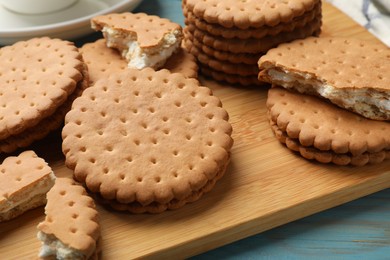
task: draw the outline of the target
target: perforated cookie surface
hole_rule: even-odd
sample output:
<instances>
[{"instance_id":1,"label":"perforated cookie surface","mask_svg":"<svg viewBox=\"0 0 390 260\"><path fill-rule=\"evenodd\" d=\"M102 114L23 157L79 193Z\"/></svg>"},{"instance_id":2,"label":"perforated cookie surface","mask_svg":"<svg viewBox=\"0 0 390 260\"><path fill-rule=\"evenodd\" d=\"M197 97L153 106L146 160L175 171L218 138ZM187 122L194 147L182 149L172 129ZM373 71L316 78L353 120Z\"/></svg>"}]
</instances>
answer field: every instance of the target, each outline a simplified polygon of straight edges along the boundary
<instances>
[{"instance_id":1,"label":"perforated cookie surface","mask_svg":"<svg viewBox=\"0 0 390 260\"><path fill-rule=\"evenodd\" d=\"M18 203L19 200L25 199L24 195L24 191L32 187L37 185L38 182L49 176L52 172L52 170L44 160L36 155L34 151L25 151L19 155L7 157L0 166L0 211L10 203Z\"/></svg>"},{"instance_id":2,"label":"perforated cookie surface","mask_svg":"<svg viewBox=\"0 0 390 260\"><path fill-rule=\"evenodd\" d=\"M312 146L321 151L332 151L336 153L349 153L355 156L360 155L366 152L373 153L390 150L390 124L382 121L370 120L333 105L316 97L291 92L282 88L271 88L268 93L267 106L271 120L275 123L280 130L286 133L289 138L297 139L302 146L308 147Z\"/></svg>"},{"instance_id":3,"label":"perforated cookie surface","mask_svg":"<svg viewBox=\"0 0 390 260\"><path fill-rule=\"evenodd\" d=\"M100 236L100 229L98 215L93 199L89 197L84 188L71 179L67 178L57 178L54 187L47 193L47 204L45 208L45 220L38 225L38 230L50 236L53 236L68 247L75 249L83 253L87 258L92 255L97 248L97 242Z\"/></svg>"},{"instance_id":4,"label":"perforated cookie surface","mask_svg":"<svg viewBox=\"0 0 390 260\"><path fill-rule=\"evenodd\" d=\"M66 123L62 133L63 137L63 150L66 156L66 165L74 170L74 175L77 180L84 182L92 192L99 193L104 199L115 200L123 204L135 202L145 205L155 202L165 203L186 198L195 191L202 189L208 181L213 180L225 165L229 157L228 153L232 145L231 126L228 122L228 114L221 106L220 100L212 94L210 89L199 85L198 80L186 79L179 73L172 74L165 70L156 72L151 69L130 70L99 81L92 87L86 90L81 97L75 101L72 110L66 115Z\"/></svg>"},{"instance_id":5,"label":"perforated cookie surface","mask_svg":"<svg viewBox=\"0 0 390 260\"><path fill-rule=\"evenodd\" d=\"M99 16L94 17L91 21L92 27L96 30L101 30L105 27L112 28L127 35L132 38L135 38L139 44L141 48L151 48L159 46L164 42L164 37L167 33L176 31L180 33L182 29L179 24L171 22L170 20L156 16L150 15L143 13L131 13L127 12L127 13L116 14L116 13Z\"/></svg>"},{"instance_id":6,"label":"perforated cookie surface","mask_svg":"<svg viewBox=\"0 0 390 260\"><path fill-rule=\"evenodd\" d=\"M73 92L78 81L82 79L81 71L83 66L82 58L74 44L70 42L57 39L43 38L35 38L30 40L18 42L11 46L6 46L0 49L0 84L2 87L0 93L0 139L3 139L11 135L20 133L26 128L35 125L43 118L53 113L66 99L69 94Z\"/></svg>"},{"instance_id":7,"label":"perforated cookie surface","mask_svg":"<svg viewBox=\"0 0 390 260\"><path fill-rule=\"evenodd\" d=\"M201 18L210 23L216 23L229 28L234 26L242 29L246 29L250 27L260 27L264 25L274 26L282 22L289 22L295 17L299 16L311 9L320 1L318 0L269 0L265 1L249 0L227 0L223 1L215 0L205 0L201 1L197 0L186 0L182 2L186 7L198 17Z\"/></svg>"}]
</instances>

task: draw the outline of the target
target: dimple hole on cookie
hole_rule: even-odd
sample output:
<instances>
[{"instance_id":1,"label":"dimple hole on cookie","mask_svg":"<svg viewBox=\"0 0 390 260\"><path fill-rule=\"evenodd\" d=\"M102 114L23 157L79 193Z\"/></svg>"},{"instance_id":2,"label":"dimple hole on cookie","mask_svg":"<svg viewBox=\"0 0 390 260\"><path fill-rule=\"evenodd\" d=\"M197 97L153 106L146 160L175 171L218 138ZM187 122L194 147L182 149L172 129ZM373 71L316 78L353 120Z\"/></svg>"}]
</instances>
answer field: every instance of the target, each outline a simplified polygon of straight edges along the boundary
<instances>
[{"instance_id":1,"label":"dimple hole on cookie","mask_svg":"<svg viewBox=\"0 0 390 260\"><path fill-rule=\"evenodd\" d=\"M210 140L206 142L206 145L211 147L213 144L214 143Z\"/></svg>"},{"instance_id":2,"label":"dimple hole on cookie","mask_svg":"<svg viewBox=\"0 0 390 260\"><path fill-rule=\"evenodd\" d=\"M70 232L74 234L75 233L77 232L77 229L75 228L70 228Z\"/></svg>"},{"instance_id":3,"label":"dimple hole on cookie","mask_svg":"<svg viewBox=\"0 0 390 260\"><path fill-rule=\"evenodd\" d=\"M212 119L214 118L214 114L207 114L206 117L211 120Z\"/></svg>"},{"instance_id":4,"label":"dimple hole on cookie","mask_svg":"<svg viewBox=\"0 0 390 260\"><path fill-rule=\"evenodd\" d=\"M136 139L133 141L135 145L139 146L140 144L140 140Z\"/></svg>"},{"instance_id":5,"label":"dimple hole on cookie","mask_svg":"<svg viewBox=\"0 0 390 260\"><path fill-rule=\"evenodd\" d=\"M169 135L170 134L170 130L168 129L163 129L163 133L166 135Z\"/></svg>"},{"instance_id":6,"label":"dimple hole on cookie","mask_svg":"<svg viewBox=\"0 0 390 260\"><path fill-rule=\"evenodd\" d=\"M181 102L179 101L175 101L174 103L176 107L181 107Z\"/></svg>"},{"instance_id":7,"label":"dimple hole on cookie","mask_svg":"<svg viewBox=\"0 0 390 260\"><path fill-rule=\"evenodd\" d=\"M153 137L150 139L150 140L152 144L157 145L158 143L157 138Z\"/></svg>"},{"instance_id":8,"label":"dimple hole on cookie","mask_svg":"<svg viewBox=\"0 0 390 260\"><path fill-rule=\"evenodd\" d=\"M1 173L5 174L4 173L7 171L5 169L1 169Z\"/></svg>"},{"instance_id":9,"label":"dimple hole on cookie","mask_svg":"<svg viewBox=\"0 0 390 260\"><path fill-rule=\"evenodd\" d=\"M318 124L314 124L313 127L313 128L318 130L320 127Z\"/></svg>"},{"instance_id":10,"label":"dimple hole on cookie","mask_svg":"<svg viewBox=\"0 0 390 260\"><path fill-rule=\"evenodd\" d=\"M137 182L142 182L143 180L143 178L141 177L137 177Z\"/></svg>"},{"instance_id":11,"label":"dimple hole on cookie","mask_svg":"<svg viewBox=\"0 0 390 260\"><path fill-rule=\"evenodd\" d=\"M79 151L84 152L86 152L87 148L86 150L86 147L82 146L84 147L80 147Z\"/></svg>"},{"instance_id":12,"label":"dimple hole on cookie","mask_svg":"<svg viewBox=\"0 0 390 260\"><path fill-rule=\"evenodd\" d=\"M68 204L69 207L73 207L75 203L74 201L69 201Z\"/></svg>"},{"instance_id":13,"label":"dimple hole on cookie","mask_svg":"<svg viewBox=\"0 0 390 260\"><path fill-rule=\"evenodd\" d=\"M104 167L103 170L103 174L108 174L109 173L109 169L106 167Z\"/></svg>"},{"instance_id":14,"label":"dimple hole on cookie","mask_svg":"<svg viewBox=\"0 0 390 260\"><path fill-rule=\"evenodd\" d=\"M73 219L76 219L80 216L76 213L73 213L72 216Z\"/></svg>"},{"instance_id":15,"label":"dimple hole on cookie","mask_svg":"<svg viewBox=\"0 0 390 260\"><path fill-rule=\"evenodd\" d=\"M84 107L83 107L79 110L82 112L86 112L88 110Z\"/></svg>"},{"instance_id":16,"label":"dimple hole on cookie","mask_svg":"<svg viewBox=\"0 0 390 260\"><path fill-rule=\"evenodd\" d=\"M157 159L153 157L151 159L150 157L150 162L155 165L156 163L157 165Z\"/></svg>"},{"instance_id":17,"label":"dimple hole on cookie","mask_svg":"<svg viewBox=\"0 0 390 260\"><path fill-rule=\"evenodd\" d=\"M89 97L91 101L95 101L96 99L97 98L93 95L92 95Z\"/></svg>"},{"instance_id":18,"label":"dimple hole on cookie","mask_svg":"<svg viewBox=\"0 0 390 260\"><path fill-rule=\"evenodd\" d=\"M135 115L136 114L138 113L138 109L134 108L133 107L132 111Z\"/></svg>"},{"instance_id":19,"label":"dimple hole on cookie","mask_svg":"<svg viewBox=\"0 0 390 260\"><path fill-rule=\"evenodd\" d=\"M160 92L156 92L155 95L157 98L162 98L162 94Z\"/></svg>"},{"instance_id":20,"label":"dimple hole on cookie","mask_svg":"<svg viewBox=\"0 0 390 260\"><path fill-rule=\"evenodd\" d=\"M162 119L163 122L166 122L170 119L166 116L163 116Z\"/></svg>"},{"instance_id":21,"label":"dimple hole on cookie","mask_svg":"<svg viewBox=\"0 0 390 260\"><path fill-rule=\"evenodd\" d=\"M76 134L75 137L79 139L83 137L82 136L81 134Z\"/></svg>"},{"instance_id":22,"label":"dimple hole on cookie","mask_svg":"<svg viewBox=\"0 0 390 260\"><path fill-rule=\"evenodd\" d=\"M155 113L155 108L151 107L148 108L148 109L150 113Z\"/></svg>"},{"instance_id":23,"label":"dimple hole on cookie","mask_svg":"<svg viewBox=\"0 0 390 260\"><path fill-rule=\"evenodd\" d=\"M109 152L112 152L113 151L113 147L111 145L107 145L109 146L106 146L105 150Z\"/></svg>"},{"instance_id":24,"label":"dimple hole on cookie","mask_svg":"<svg viewBox=\"0 0 390 260\"><path fill-rule=\"evenodd\" d=\"M95 158L91 158L90 157L89 162L93 164L96 163L96 159Z\"/></svg>"},{"instance_id":25,"label":"dimple hole on cookie","mask_svg":"<svg viewBox=\"0 0 390 260\"><path fill-rule=\"evenodd\" d=\"M145 122L141 122L140 124L143 129L144 127L145 131L148 127L148 126Z\"/></svg>"},{"instance_id":26,"label":"dimple hole on cookie","mask_svg":"<svg viewBox=\"0 0 390 260\"><path fill-rule=\"evenodd\" d=\"M178 156L179 155L179 151L175 150L171 153L175 156Z\"/></svg>"},{"instance_id":27,"label":"dimple hole on cookie","mask_svg":"<svg viewBox=\"0 0 390 260\"><path fill-rule=\"evenodd\" d=\"M39 170L41 170L45 167L42 165L41 165L37 166L38 171Z\"/></svg>"},{"instance_id":28,"label":"dimple hole on cookie","mask_svg":"<svg viewBox=\"0 0 390 260\"><path fill-rule=\"evenodd\" d=\"M119 176L119 177L122 181L125 180L125 174L123 173L122 172Z\"/></svg>"},{"instance_id":29,"label":"dimple hole on cookie","mask_svg":"<svg viewBox=\"0 0 390 260\"><path fill-rule=\"evenodd\" d=\"M185 139L189 141L193 138L192 137L190 134L186 134L185 138L187 138Z\"/></svg>"},{"instance_id":30,"label":"dimple hole on cookie","mask_svg":"<svg viewBox=\"0 0 390 260\"><path fill-rule=\"evenodd\" d=\"M121 124L122 123L126 123L127 121L128 120L124 117L120 117Z\"/></svg>"},{"instance_id":31,"label":"dimple hole on cookie","mask_svg":"<svg viewBox=\"0 0 390 260\"><path fill-rule=\"evenodd\" d=\"M21 177L16 177L15 180L19 182L22 180Z\"/></svg>"},{"instance_id":32,"label":"dimple hole on cookie","mask_svg":"<svg viewBox=\"0 0 390 260\"><path fill-rule=\"evenodd\" d=\"M107 113L106 115L106 112L102 111L101 113L100 111L100 115L103 117L106 117Z\"/></svg>"},{"instance_id":33,"label":"dimple hole on cookie","mask_svg":"<svg viewBox=\"0 0 390 260\"><path fill-rule=\"evenodd\" d=\"M190 95L193 97L196 97L197 93L194 91L192 91Z\"/></svg>"},{"instance_id":34,"label":"dimple hole on cookie","mask_svg":"<svg viewBox=\"0 0 390 260\"><path fill-rule=\"evenodd\" d=\"M129 156L125 158L128 163L129 163L133 162L133 158L130 156Z\"/></svg>"},{"instance_id":35,"label":"dimple hole on cookie","mask_svg":"<svg viewBox=\"0 0 390 260\"><path fill-rule=\"evenodd\" d=\"M365 131L364 129L364 133L367 135L369 135L371 133L370 130L366 129Z\"/></svg>"},{"instance_id":36,"label":"dimple hole on cookie","mask_svg":"<svg viewBox=\"0 0 390 260\"><path fill-rule=\"evenodd\" d=\"M65 196L66 195L66 191L64 190L62 190L58 193L62 196Z\"/></svg>"}]
</instances>

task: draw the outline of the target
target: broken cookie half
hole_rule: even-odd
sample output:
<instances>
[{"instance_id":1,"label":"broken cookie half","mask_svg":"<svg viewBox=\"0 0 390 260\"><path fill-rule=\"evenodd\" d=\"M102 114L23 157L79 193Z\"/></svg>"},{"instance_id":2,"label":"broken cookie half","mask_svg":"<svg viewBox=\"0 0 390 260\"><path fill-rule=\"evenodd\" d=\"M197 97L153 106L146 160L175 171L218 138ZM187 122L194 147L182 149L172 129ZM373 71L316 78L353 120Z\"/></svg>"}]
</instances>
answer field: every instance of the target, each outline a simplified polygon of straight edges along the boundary
<instances>
[{"instance_id":1,"label":"broken cookie half","mask_svg":"<svg viewBox=\"0 0 390 260\"><path fill-rule=\"evenodd\" d=\"M96 30L102 32L106 40L107 46L119 50L121 54L128 62L128 67L132 68L141 69L147 67L151 67L155 69L161 68L169 57L180 48L181 42L183 37L182 28L179 24L174 23L167 19L161 18L157 16L148 15L144 13L133 13L128 12L119 14L110 14L94 17L91 21L91 27Z\"/></svg>"},{"instance_id":2,"label":"broken cookie half","mask_svg":"<svg viewBox=\"0 0 390 260\"><path fill-rule=\"evenodd\" d=\"M100 229L97 211L93 199L89 197L83 187L71 179L67 178L57 178L53 187L47 194L47 203L45 209L45 220L38 225L38 238L43 243L39 255L40 259L98 259L98 254L100 250L99 244L100 234Z\"/></svg>"},{"instance_id":3,"label":"broken cookie half","mask_svg":"<svg viewBox=\"0 0 390 260\"><path fill-rule=\"evenodd\" d=\"M260 58L258 63L260 71L259 80L271 83L306 94L320 96L343 108L354 112L370 119L381 120L390 120L390 64L390 49L381 44L356 39L336 38L327 37L321 38L310 37L305 39L279 45Z\"/></svg>"},{"instance_id":4,"label":"broken cookie half","mask_svg":"<svg viewBox=\"0 0 390 260\"><path fill-rule=\"evenodd\" d=\"M0 166L0 222L12 219L31 209L44 205L46 202L46 194L54 184L55 178L56 178L52 170L44 160L36 155L35 151L26 151L17 156L10 156L6 158Z\"/></svg>"}]
</instances>

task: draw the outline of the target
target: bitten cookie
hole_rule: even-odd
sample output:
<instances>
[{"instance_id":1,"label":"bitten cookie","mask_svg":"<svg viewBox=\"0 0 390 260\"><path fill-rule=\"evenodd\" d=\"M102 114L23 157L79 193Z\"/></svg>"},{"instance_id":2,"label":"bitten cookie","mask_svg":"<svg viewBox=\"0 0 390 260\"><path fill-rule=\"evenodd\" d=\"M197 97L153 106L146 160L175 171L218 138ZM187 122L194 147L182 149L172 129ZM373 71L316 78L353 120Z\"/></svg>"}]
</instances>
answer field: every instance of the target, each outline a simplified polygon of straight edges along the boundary
<instances>
[{"instance_id":1,"label":"bitten cookie","mask_svg":"<svg viewBox=\"0 0 390 260\"><path fill-rule=\"evenodd\" d=\"M18 216L31 209L44 205L46 202L46 194L54 184L55 178L53 171L44 160L40 158L32 151L26 151L15 157L15 156L7 157L0 166L0 222L9 220Z\"/></svg>"},{"instance_id":2,"label":"bitten cookie","mask_svg":"<svg viewBox=\"0 0 390 260\"><path fill-rule=\"evenodd\" d=\"M183 36L181 26L166 19L155 16L148 15L144 13L123 13L119 14L109 14L95 17L91 19L91 25L94 30L102 31L108 46L119 50L121 54L128 62L128 67L140 69L147 67L151 67L155 69L161 68L169 57L180 48L181 42Z\"/></svg>"},{"instance_id":3,"label":"bitten cookie","mask_svg":"<svg viewBox=\"0 0 390 260\"><path fill-rule=\"evenodd\" d=\"M259 59L259 80L272 83L303 93L320 96L343 108L347 109L370 119L383 120L390 120L390 49L381 44L356 39L336 38L317 38L312 37L302 40L297 40L291 43L283 44L271 50Z\"/></svg>"},{"instance_id":4,"label":"bitten cookie","mask_svg":"<svg viewBox=\"0 0 390 260\"><path fill-rule=\"evenodd\" d=\"M90 84L93 85L98 79L105 78L114 73L123 71L127 69L127 62L120 54L117 50L107 47L104 39L100 39L92 43L85 44L80 48L80 52L82 53L84 60L88 67L90 79ZM162 67L165 68L174 73L181 73L186 77L193 78L197 78L198 67L194 56L186 51L184 48L179 48L167 61Z\"/></svg>"},{"instance_id":5,"label":"bitten cookie","mask_svg":"<svg viewBox=\"0 0 390 260\"><path fill-rule=\"evenodd\" d=\"M63 140L62 148L66 158L66 165L74 171L74 178L85 184L88 189L114 208L120 210L126 210L136 213L148 212L157 213L165 210L178 208L189 202L195 201L212 188L218 179L222 177L228 164L233 141L231 137L232 128L228 120L228 114L217 97L213 96L210 89L199 85L197 80L184 78L181 74L164 70L156 71L149 68L141 70L131 69L121 73L114 74L107 79L100 80L92 87L88 89L74 103L72 109L66 116L66 122L62 132Z\"/></svg>"},{"instance_id":6,"label":"bitten cookie","mask_svg":"<svg viewBox=\"0 0 390 260\"><path fill-rule=\"evenodd\" d=\"M276 135L280 141L286 144L288 148L299 152L304 157L308 159L314 159L320 162L325 163L332 162L336 164L345 165L349 164L356 165L364 165L368 163L378 163L390 158L390 124L386 122L367 119L361 116L333 105L317 97L289 91L283 88L274 87L270 89L268 93L267 106L271 125Z\"/></svg>"},{"instance_id":7,"label":"bitten cookie","mask_svg":"<svg viewBox=\"0 0 390 260\"><path fill-rule=\"evenodd\" d=\"M43 243L39 254L40 259L98 259L99 248L100 230L98 215L93 199L88 196L84 188L72 180L67 178L57 178L53 187L47 194L47 204L45 208L45 220L38 225L38 239Z\"/></svg>"}]
</instances>

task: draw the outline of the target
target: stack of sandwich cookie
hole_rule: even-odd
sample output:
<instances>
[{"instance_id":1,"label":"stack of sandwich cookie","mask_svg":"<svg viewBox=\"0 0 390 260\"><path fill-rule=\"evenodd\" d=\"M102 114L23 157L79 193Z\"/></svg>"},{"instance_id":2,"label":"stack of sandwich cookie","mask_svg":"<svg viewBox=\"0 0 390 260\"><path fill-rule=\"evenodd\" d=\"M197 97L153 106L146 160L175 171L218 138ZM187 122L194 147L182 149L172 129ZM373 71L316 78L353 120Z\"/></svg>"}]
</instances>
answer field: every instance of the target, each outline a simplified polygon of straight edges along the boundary
<instances>
[{"instance_id":1,"label":"stack of sandwich cookie","mask_svg":"<svg viewBox=\"0 0 390 260\"><path fill-rule=\"evenodd\" d=\"M368 163L378 163L390 158L390 92L390 78L388 72L390 68L390 50L381 44L354 39L336 38L318 38L311 37L283 44L271 50L259 60L259 80L274 84L274 88L269 91L267 103L272 128L280 141L286 144L288 148L299 152L303 157L316 160L324 163L331 162L342 165L350 164L355 165L364 165Z\"/></svg>"},{"instance_id":2,"label":"stack of sandwich cookie","mask_svg":"<svg viewBox=\"0 0 390 260\"><path fill-rule=\"evenodd\" d=\"M26 147L36 140L44 138L49 132L60 127L63 121L64 116L69 109L73 101L88 85L88 73L80 53L73 43L57 39L52 39L44 37L18 42L11 46L7 46L0 49L0 60L2 65L0 69L0 82L3 87L0 93L0 152L10 153L21 147Z\"/></svg>"},{"instance_id":3,"label":"stack of sandwich cookie","mask_svg":"<svg viewBox=\"0 0 390 260\"><path fill-rule=\"evenodd\" d=\"M197 57L201 67L201 71L217 80L222 80L243 85L258 84L265 84L256 80L258 72L257 61L265 52L281 43L312 36L319 35L321 28L321 0L298 0L290 1L274 0L264 3L256 1L228 1L208 0L204 1L184 0L182 5L186 26L184 30L186 48Z\"/></svg>"},{"instance_id":4,"label":"stack of sandwich cookie","mask_svg":"<svg viewBox=\"0 0 390 260\"><path fill-rule=\"evenodd\" d=\"M111 205L114 209L140 213L146 212L157 213L170 209L175 209L198 199L206 192L210 191L218 180L224 175L230 156L230 150L233 142L231 136L232 128L228 120L228 114L221 106L220 100L212 94L210 89L199 85L196 79L188 79L178 73L171 73L167 70L154 71L151 67L142 70L130 69L112 75L106 79L100 79L79 98L74 103L71 111L67 114L62 134L63 138L63 149L68 167L74 170L74 178L85 185L101 202Z\"/></svg>"}]
</instances>

